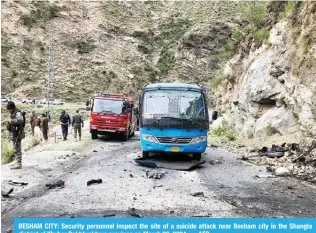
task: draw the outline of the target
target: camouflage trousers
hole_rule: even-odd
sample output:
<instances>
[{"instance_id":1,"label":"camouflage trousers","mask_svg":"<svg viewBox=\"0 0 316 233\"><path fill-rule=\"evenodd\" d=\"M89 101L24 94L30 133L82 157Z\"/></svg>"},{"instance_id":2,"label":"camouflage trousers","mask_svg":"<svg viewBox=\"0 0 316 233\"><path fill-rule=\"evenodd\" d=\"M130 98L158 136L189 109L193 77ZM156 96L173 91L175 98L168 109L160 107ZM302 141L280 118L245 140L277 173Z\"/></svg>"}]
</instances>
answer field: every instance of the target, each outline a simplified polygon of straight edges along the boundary
<instances>
[{"instance_id":1,"label":"camouflage trousers","mask_svg":"<svg viewBox=\"0 0 316 233\"><path fill-rule=\"evenodd\" d=\"M18 139L15 137L13 137L13 147L15 154L15 159L17 163L21 163L22 162L22 158L21 143L22 139Z\"/></svg>"},{"instance_id":2,"label":"camouflage trousers","mask_svg":"<svg viewBox=\"0 0 316 233\"><path fill-rule=\"evenodd\" d=\"M79 138L81 138L81 124L74 124L73 128L74 130L74 138L77 138L77 131L79 135Z\"/></svg>"}]
</instances>

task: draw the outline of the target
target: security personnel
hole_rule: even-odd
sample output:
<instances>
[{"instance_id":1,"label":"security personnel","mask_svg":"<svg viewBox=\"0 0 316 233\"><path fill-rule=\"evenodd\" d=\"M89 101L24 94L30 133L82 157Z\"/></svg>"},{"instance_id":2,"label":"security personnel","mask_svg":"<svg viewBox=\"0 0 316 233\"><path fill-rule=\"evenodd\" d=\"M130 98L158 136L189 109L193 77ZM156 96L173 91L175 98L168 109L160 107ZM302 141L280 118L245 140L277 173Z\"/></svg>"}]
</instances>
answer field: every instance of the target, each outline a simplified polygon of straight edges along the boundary
<instances>
[{"instance_id":1,"label":"security personnel","mask_svg":"<svg viewBox=\"0 0 316 233\"><path fill-rule=\"evenodd\" d=\"M25 124L25 113L16 108L15 103L12 101L8 101L7 105L7 109L10 114L10 121L8 121L7 125L7 129L9 132L9 139L12 140L15 154L15 163L9 167L12 169L21 169L22 167L22 157L21 146L21 142L25 137L25 130L24 132Z\"/></svg>"},{"instance_id":2,"label":"security personnel","mask_svg":"<svg viewBox=\"0 0 316 233\"><path fill-rule=\"evenodd\" d=\"M70 116L67 114L66 114L65 110L63 110L61 116L60 115L61 130L62 128L63 139L64 141L67 140L68 132L68 128L69 128L71 123Z\"/></svg>"},{"instance_id":3,"label":"security personnel","mask_svg":"<svg viewBox=\"0 0 316 233\"><path fill-rule=\"evenodd\" d=\"M84 127L84 123L82 119L82 117L79 113L79 110L76 110L76 115L73 116L72 125L72 126L74 130L74 137L76 141L77 139L77 132L78 130L79 137L79 141L81 141L81 127Z\"/></svg>"}]
</instances>

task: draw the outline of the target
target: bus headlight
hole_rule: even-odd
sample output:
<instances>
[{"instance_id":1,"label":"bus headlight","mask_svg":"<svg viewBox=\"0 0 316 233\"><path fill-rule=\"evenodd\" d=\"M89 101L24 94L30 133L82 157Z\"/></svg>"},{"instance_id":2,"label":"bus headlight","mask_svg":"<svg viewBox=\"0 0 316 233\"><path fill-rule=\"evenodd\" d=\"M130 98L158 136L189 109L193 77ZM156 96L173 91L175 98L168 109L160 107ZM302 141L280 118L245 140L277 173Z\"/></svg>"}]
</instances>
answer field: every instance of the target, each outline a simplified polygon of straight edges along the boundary
<instances>
[{"instance_id":1,"label":"bus headlight","mask_svg":"<svg viewBox=\"0 0 316 233\"><path fill-rule=\"evenodd\" d=\"M191 144L198 144L198 143L206 141L207 137L205 136L198 136L200 137L196 137L192 139Z\"/></svg>"},{"instance_id":2,"label":"bus headlight","mask_svg":"<svg viewBox=\"0 0 316 233\"><path fill-rule=\"evenodd\" d=\"M148 141L151 142L155 143L159 143L159 142L155 136L146 134L143 134L141 135L143 139Z\"/></svg>"}]
</instances>

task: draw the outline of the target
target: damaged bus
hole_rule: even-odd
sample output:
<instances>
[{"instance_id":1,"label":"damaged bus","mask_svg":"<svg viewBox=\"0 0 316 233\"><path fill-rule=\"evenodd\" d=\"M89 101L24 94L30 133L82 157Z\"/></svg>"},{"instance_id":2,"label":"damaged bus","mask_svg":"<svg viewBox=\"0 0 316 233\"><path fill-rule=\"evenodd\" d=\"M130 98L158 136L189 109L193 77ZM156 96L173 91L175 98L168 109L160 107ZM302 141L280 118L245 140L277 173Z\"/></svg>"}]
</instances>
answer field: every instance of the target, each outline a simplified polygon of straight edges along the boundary
<instances>
[{"instance_id":1,"label":"damaged bus","mask_svg":"<svg viewBox=\"0 0 316 233\"><path fill-rule=\"evenodd\" d=\"M188 153L193 155L194 160L201 160L201 154L205 152L207 145L207 136L210 120L215 120L217 117L217 111L209 119L209 113L207 103L205 90L196 85L177 83L158 83L152 84L145 87L140 97L139 103L140 117L140 139L143 158L148 158L150 152Z\"/></svg>"}]
</instances>

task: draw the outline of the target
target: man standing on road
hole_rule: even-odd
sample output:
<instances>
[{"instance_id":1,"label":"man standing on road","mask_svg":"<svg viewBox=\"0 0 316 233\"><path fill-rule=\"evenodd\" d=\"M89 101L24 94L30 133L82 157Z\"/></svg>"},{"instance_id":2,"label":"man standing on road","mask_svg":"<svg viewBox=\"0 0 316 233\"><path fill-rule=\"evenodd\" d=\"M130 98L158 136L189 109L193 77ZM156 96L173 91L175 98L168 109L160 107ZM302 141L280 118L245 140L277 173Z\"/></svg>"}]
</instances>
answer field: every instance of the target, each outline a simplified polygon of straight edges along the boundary
<instances>
[{"instance_id":1,"label":"man standing on road","mask_svg":"<svg viewBox=\"0 0 316 233\"><path fill-rule=\"evenodd\" d=\"M82 119L82 117L79 113L79 110L76 110L76 115L73 116L72 125L72 126L74 130L74 137L76 142L77 140L77 132L78 130L79 137L79 141L81 141L81 127L84 127L84 123Z\"/></svg>"},{"instance_id":2,"label":"man standing on road","mask_svg":"<svg viewBox=\"0 0 316 233\"><path fill-rule=\"evenodd\" d=\"M65 110L63 110L61 116L60 115L61 130L62 128L63 139L64 141L67 140L68 132L68 127L70 127L71 123L71 122L70 118L68 114L66 114Z\"/></svg>"},{"instance_id":3,"label":"man standing on road","mask_svg":"<svg viewBox=\"0 0 316 233\"><path fill-rule=\"evenodd\" d=\"M45 113L43 113L42 116L42 126L41 124L42 128L41 127L42 131L43 137L45 141L46 143L48 139L48 127L49 129L48 125L49 119L47 118Z\"/></svg>"},{"instance_id":4,"label":"man standing on road","mask_svg":"<svg viewBox=\"0 0 316 233\"><path fill-rule=\"evenodd\" d=\"M32 136L34 136L35 121L36 117L35 111L33 111L31 116L30 119L31 128Z\"/></svg>"},{"instance_id":5,"label":"man standing on road","mask_svg":"<svg viewBox=\"0 0 316 233\"><path fill-rule=\"evenodd\" d=\"M10 115L10 121L8 121L7 125L7 129L9 132L9 139L12 140L15 154L15 160L16 160L14 164L9 167L12 169L21 169L22 167L22 157L21 146L21 142L25 137L25 133L24 129L25 125L25 113L16 108L15 103L12 101L8 101L7 106L7 110L9 111Z\"/></svg>"}]
</instances>

